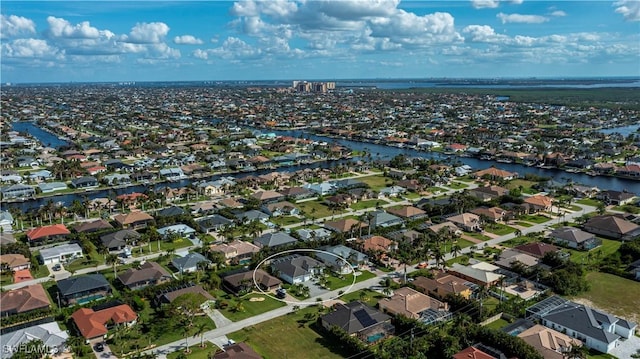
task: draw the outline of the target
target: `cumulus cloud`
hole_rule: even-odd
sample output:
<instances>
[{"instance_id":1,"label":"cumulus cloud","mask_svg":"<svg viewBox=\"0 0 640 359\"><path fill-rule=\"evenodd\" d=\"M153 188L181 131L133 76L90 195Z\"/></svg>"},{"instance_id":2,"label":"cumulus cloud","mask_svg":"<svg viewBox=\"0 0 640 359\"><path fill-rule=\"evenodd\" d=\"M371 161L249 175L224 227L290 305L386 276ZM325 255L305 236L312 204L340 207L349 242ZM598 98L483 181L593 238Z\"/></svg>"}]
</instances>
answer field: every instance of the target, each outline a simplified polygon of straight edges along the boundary
<instances>
[{"instance_id":1,"label":"cumulus cloud","mask_svg":"<svg viewBox=\"0 0 640 359\"><path fill-rule=\"evenodd\" d=\"M624 19L628 21L640 21L640 1L636 0L621 0L614 3L614 6L618 6L616 7L615 12L623 15Z\"/></svg>"},{"instance_id":2,"label":"cumulus cloud","mask_svg":"<svg viewBox=\"0 0 640 359\"><path fill-rule=\"evenodd\" d=\"M566 12L565 12L561 10L556 10L550 13L551 16L559 17L563 17L567 15Z\"/></svg>"},{"instance_id":3,"label":"cumulus cloud","mask_svg":"<svg viewBox=\"0 0 640 359\"><path fill-rule=\"evenodd\" d=\"M17 39L10 42L2 44L2 53L3 57L28 58L61 58L65 54L58 49L48 44L46 40L29 38L27 39Z\"/></svg>"},{"instance_id":4,"label":"cumulus cloud","mask_svg":"<svg viewBox=\"0 0 640 359\"><path fill-rule=\"evenodd\" d=\"M31 34L35 33L35 23L30 19L24 17L13 15L8 16L0 15L0 38L4 39L15 36L25 34Z\"/></svg>"},{"instance_id":5,"label":"cumulus cloud","mask_svg":"<svg viewBox=\"0 0 640 359\"><path fill-rule=\"evenodd\" d=\"M160 22L154 22L152 23L139 23L134 26L131 30L128 36L125 36L124 39L126 42L146 44L155 44L163 42L170 29L169 26L164 23Z\"/></svg>"},{"instance_id":6,"label":"cumulus cloud","mask_svg":"<svg viewBox=\"0 0 640 359\"><path fill-rule=\"evenodd\" d=\"M524 23L533 24L544 23L550 20L546 17L538 15L531 15L515 14L517 13L511 14L506 14L501 12L496 15L497 18L500 19L503 24L508 23Z\"/></svg>"},{"instance_id":7,"label":"cumulus cloud","mask_svg":"<svg viewBox=\"0 0 640 359\"><path fill-rule=\"evenodd\" d=\"M469 40L473 42L497 43L501 43L505 42L509 37L501 34L497 34L494 29L490 26L486 25L469 25L462 30L462 32L470 36Z\"/></svg>"},{"instance_id":8,"label":"cumulus cloud","mask_svg":"<svg viewBox=\"0 0 640 359\"><path fill-rule=\"evenodd\" d=\"M255 48L244 41L236 37L229 37L220 45L222 46L213 49L201 50L197 50L192 53L193 56L202 59L207 59L212 56L213 56L228 60L245 59L257 58L262 52L259 48Z\"/></svg>"},{"instance_id":9,"label":"cumulus cloud","mask_svg":"<svg viewBox=\"0 0 640 359\"><path fill-rule=\"evenodd\" d=\"M472 6L477 9L484 8L497 8L499 5L499 0L471 0Z\"/></svg>"},{"instance_id":10,"label":"cumulus cloud","mask_svg":"<svg viewBox=\"0 0 640 359\"><path fill-rule=\"evenodd\" d=\"M100 37L105 37L110 38L116 35L107 30L101 31L96 28L91 26L89 22L85 21L75 25L73 25L65 19L48 16L47 21L49 27L45 34L49 37L56 38L83 39L96 39Z\"/></svg>"},{"instance_id":11,"label":"cumulus cloud","mask_svg":"<svg viewBox=\"0 0 640 359\"><path fill-rule=\"evenodd\" d=\"M197 45L205 43L202 40L195 37L191 35L183 35L181 36L176 36L173 41L177 44Z\"/></svg>"}]
</instances>

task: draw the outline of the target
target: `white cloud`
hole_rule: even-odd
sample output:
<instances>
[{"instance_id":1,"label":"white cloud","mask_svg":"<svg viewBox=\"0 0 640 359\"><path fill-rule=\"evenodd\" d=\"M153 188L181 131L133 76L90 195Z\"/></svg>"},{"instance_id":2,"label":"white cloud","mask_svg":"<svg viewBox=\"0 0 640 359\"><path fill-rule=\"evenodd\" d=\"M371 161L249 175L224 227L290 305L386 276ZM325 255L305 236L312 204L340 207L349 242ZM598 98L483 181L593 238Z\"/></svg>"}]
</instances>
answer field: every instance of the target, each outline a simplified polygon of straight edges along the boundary
<instances>
[{"instance_id":1,"label":"white cloud","mask_svg":"<svg viewBox=\"0 0 640 359\"><path fill-rule=\"evenodd\" d=\"M16 58L63 58L65 54L58 49L48 44L46 40L29 38L27 39L17 39L10 42L2 44L2 53L3 57Z\"/></svg>"},{"instance_id":2,"label":"white cloud","mask_svg":"<svg viewBox=\"0 0 640 359\"><path fill-rule=\"evenodd\" d=\"M91 26L89 22L85 21L75 25L73 25L65 19L50 16L46 18L49 26L48 30L46 31L46 35L52 38L75 39L97 39L101 37L111 38L115 36L110 30L99 30L96 28Z\"/></svg>"},{"instance_id":3,"label":"white cloud","mask_svg":"<svg viewBox=\"0 0 640 359\"><path fill-rule=\"evenodd\" d=\"M484 8L497 8L499 5L499 0L471 0L472 6L477 9Z\"/></svg>"},{"instance_id":4,"label":"white cloud","mask_svg":"<svg viewBox=\"0 0 640 359\"><path fill-rule=\"evenodd\" d=\"M199 59L206 60L208 59L208 51L200 49L197 49L192 52L192 56L193 56Z\"/></svg>"},{"instance_id":5,"label":"white cloud","mask_svg":"<svg viewBox=\"0 0 640 359\"><path fill-rule=\"evenodd\" d=\"M628 21L640 21L640 1L636 0L621 0L614 3L614 6L618 6L616 7L615 12L623 15L624 19Z\"/></svg>"},{"instance_id":6,"label":"white cloud","mask_svg":"<svg viewBox=\"0 0 640 359\"><path fill-rule=\"evenodd\" d=\"M191 35L183 35L181 36L176 36L173 41L177 44L197 45L205 43L202 40L195 37Z\"/></svg>"},{"instance_id":7,"label":"white cloud","mask_svg":"<svg viewBox=\"0 0 640 359\"><path fill-rule=\"evenodd\" d=\"M523 0L511 0L508 2L515 5L519 5L523 3Z\"/></svg>"},{"instance_id":8,"label":"white cloud","mask_svg":"<svg viewBox=\"0 0 640 359\"><path fill-rule=\"evenodd\" d=\"M134 26L130 32L129 35L124 37L125 42L147 44L154 44L163 42L170 29L165 23L159 22L155 22L151 23L139 23Z\"/></svg>"},{"instance_id":9,"label":"white cloud","mask_svg":"<svg viewBox=\"0 0 640 359\"><path fill-rule=\"evenodd\" d=\"M559 17L563 17L567 15L566 12L565 12L561 10L556 10L550 13L551 16Z\"/></svg>"},{"instance_id":10,"label":"white cloud","mask_svg":"<svg viewBox=\"0 0 640 359\"><path fill-rule=\"evenodd\" d=\"M496 15L497 18L500 19L503 24L508 23L524 23L533 24L544 23L550 20L544 16L536 15L510 14L506 14L501 12Z\"/></svg>"},{"instance_id":11,"label":"white cloud","mask_svg":"<svg viewBox=\"0 0 640 359\"><path fill-rule=\"evenodd\" d=\"M216 56L227 60L242 59L255 58L261 54L261 50L253 47L237 37L228 37L222 44L220 47L207 50L207 56ZM202 56L201 52L199 56Z\"/></svg>"},{"instance_id":12,"label":"white cloud","mask_svg":"<svg viewBox=\"0 0 640 359\"><path fill-rule=\"evenodd\" d=\"M0 15L0 38L4 39L6 38L15 36L23 34L31 34L35 33L35 23L30 19L24 17L13 15L8 16Z\"/></svg>"}]
</instances>

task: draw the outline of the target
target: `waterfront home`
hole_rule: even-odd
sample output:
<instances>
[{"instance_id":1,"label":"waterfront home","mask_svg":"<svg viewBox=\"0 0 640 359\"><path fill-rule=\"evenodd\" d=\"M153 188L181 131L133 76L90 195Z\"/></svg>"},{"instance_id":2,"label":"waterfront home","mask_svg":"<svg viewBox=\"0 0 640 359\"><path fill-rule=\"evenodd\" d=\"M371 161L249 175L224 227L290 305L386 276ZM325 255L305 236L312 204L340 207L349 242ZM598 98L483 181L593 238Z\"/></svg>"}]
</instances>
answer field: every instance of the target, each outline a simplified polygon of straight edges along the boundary
<instances>
[{"instance_id":1,"label":"waterfront home","mask_svg":"<svg viewBox=\"0 0 640 359\"><path fill-rule=\"evenodd\" d=\"M549 238L555 243L567 247L579 250L590 250L599 246L602 244L602 240L595 236L595 234L589 233L580 229L575 227L566 226L564 227L556 228L549 234Z\"/></svg>"},{"instance_id":2,"label":"waterfront home","mask_svg":"<svg viewBox=\"0 0 640 359\"><path fill-rule=\"evenodd\" d=\"M507 181L515 178L517 174L507 171L499 169L495 167L491 167L483 170L477 171L472 174L477 178L487 178L491 180L502 180Z\"/></svg>"},{"instance_id":3,"label":"waterfront home","mask_svg":"<svg viewBox=\"0 0 640 359\"><path fill-rule=\"evenodd\" d=\"M113 174L106 175L101 179L108 185L119 185L130 184L131 182L131 176L128 174L113 173Z\"/></svg>"},{"instance_id":4,"label":"waterfront home","mask_svg":"<svg viewBox=\"0 0 640 359\"><path fill-rule=\"evenodd\" d=\"M24 325L19 329L0 334L0 341L5 349L10 348L17 350L20 348L29 348L29 343L36 340L40 340L46 348L46 352L38 353L51 358L62 353L65 349L67 340L69 336L68 332L60 328L57 322L52 321L50 322L36 324L25 327ZM5 359L10 359L13 355L14 351L8 350L3 350L0 354L0 358Z\"/></svg>"},{"instance_id":5,"label":"waterfront home","mask_svg":"<svg viewBox=\"0 0 640 359\"><path fill-rule=\"evenodd\" d=\"M623 240L623 241L632 240L640 236L640 226L615 215L601 215L590 218L583 226L584 230L591 233L609 238Z\"/></svg>"},{"instance_id":6,"label":"waterfront home","mask_svg":"<svg viewBox=\"0 0 640 359\"><path fill-rule=\"evenodd\" d=\"M126 271L117 277L122 284L132 290L142 289L148 286L158 285L172 280L173 278L169 272L157 263L153 262L146 262L138 268L130 268Z\"/></svg>"},{"instance_id":7,"label":"waterfront home","mask_svg":"<svg viewBox=\"0 0 640 359\"><path fill-rule=\"evenodd\" d=\"M0 192L3 200L22 199L27 199L34 198L36 194L35 187L17 183L12 185L6 186L0 188Z\"/></svg>"},{"instance_id":8,"label":"waterfront home","mask_svg":"<svg viewBox=\"0 0 640 359\"><path fill-rule=\"evenodd\" d=\"M614 316L608 313L580 304L567 300L558 296L551 296L526 309L526 318L537 320L543 325L566 334L571 337L581 340L587 348L594 349L604 353L608 353L619 344L621 338L630 338L634 335L637 324Z\"/></svg>"},{"instance_id":9,"label":"waterfront home","mask_svg":"<svg viewBox=\"0 0 640 359\"><path fill-rule=\"evenodd\" d=\"M98 182L97 178L96 178L92 176L83 176L85 177L76 178L71 180L71 186L77 189L86 188L84 189L91 188L95 188L99 186L99 182Z\"/></svg>"},{"instance_id":10,"label":"waterfront home","mask_svg":"<svg viewBox=\"0 0 640 359\"><path fill-rule=\"evenodd\" d=\"M129 305L125 304L120 305L96 311L90 308L83 308L79 309L72 314L71 318L81 335L86 339L88 344L90 340L101 338L106 339L108 331L113 326L121 326L130 327L136 323L138 316Z\"/></svg>"},{"instance_id":11,"label":"waterfront home","mask_svg":"<svg viewBox=\"0 0 640 359\"><path fill-rule=\"evenodd\" d=\"M620 206L632 203L637 196L633 193L623 191L607 190L606 191L602 191L596 195L596 198L602 200L605 204L609 205L613 205Z\"/></svg>"},{"instance_id":12,"label":"waterfront home","mask_svg":"<svg viewBox=\"0 0 640 359\"><path fill-rule=\"evenodd\" d=\"M27 239L30 245L34 246L45 242L54 241L58 241L65 240L70 233L70 232L64 224L53 224L55 225L50 225L38 227L32 229L26 232Z\"/></svg>"},{"instance_id":13,"label":"waterfront home","mask_svg":"<svg viewBox=\"0 0 640 359\"><path fill-rule=\"evenodd\" d=\"M26 313L35 310L49 308L51 304L48 296L42 284L39 283L0 293L0 302L2 302L2 306L0 309L0 316L4 317L10 315Z\"/></svg>"},{"instance_id":14,"label":"waterfront home","mask_svg":"<svg viewBox=\"0 0 640 359\"><path fill-rule=\"evenodd\" d=\"M154 218L145 212L143 211L131 211L133 212L122 214L118 214L113 217L116 222L119 226L123 228L134 229L138 229L145 228L150 225L154 222Z\"/></svg>"},{"instance_id":15,"label":"waterfront home","mask_svg":"<svg viewBox=\"0 0 640 359\"><path fill-rule=\"evenodd\" d=\"M393 334L395 329L391 322L391 317L374 308L367 305L359 301L354 301L344 304L336 304L333 311L320 317L321 324L325 329L329 330L333 327L337 327L345 331L348 335L353 336L368 344L372 344Z\"/></svg>"},{"instance_id":16,"label":"waterfront home","mask_svg":"<svg viewBox=\"0 0 640 359\"><path fill-rule=\"evenodd\" d=\"M159 174L159 176L164 178L170 181L175 181L187 178L182 169L178 167L174 167L172 168L166 168L160 169Z\"/></svg>"},{"instance_id":17,"label":"waterfront home","mask_svg":"<svg viewBox=\"0 0 640 359\"><path fill-rule=\"evenodd\" d=\"M254 254L260 251L259 247L247 241L235 240L229 243L223 243L211 245L209 248L210 251L222 253L224 255L227 264L246 264L250 262Z\"/></svg>"},{"instance_id":18,"label":"waterfront home","mask_svg":"<svg viewBox=\"0 0 640 359\"><path fill-rule=\"evenodd\" d=\"M509 190L503 187L492 185L491 186L479 187L472 189L470 189L467 193L472 196L482 201L486 202L508 194Z\"/></svg>"},{"instance_id":19,"label":"waterfront home","mask_svg":"<svg viewBox=\"0 0 640 359\"><path fill-rule=\"evenodd\" d=\"M401 315L405 317L418 320L425 324L432 324L432 323L445 320L451 317L448 304L426 295L408 287L403 287L394 291L391 297L381 299L378 303L378 307L386 313L393 315Z\"/></svg>"},{"instance_id":20,"label":"waterfront home","mask_svg":"<svg viewBox=\"0 0 640 359\"><path fill-rule=\"evenodd\" d=\"M251 270L228 275L223 278L223 287L232 293L238 295L246 293L253 290L255 283L259 286L262 291L271 291L279 288L282 284L281 280L269 274L265 271L261 269L256 269L255 271Z\"/></svg>"},{"instance_id":21,"label":"waterfront home","mask_svg":"<svg viewBox=\"0 0 640 359\"><path fill-rule=\"evenodd\" d=\"M66 183L62 182L47 182L45 183L39 183L38 186L41 192L44 193L51 193L57 191L66 190L68 187Z\"/></svg>"},{"instance_id":22,"label":"waterfront home","mask_svg":"<svg viewBox=\"0 0 640 359\"><path fill-rule=\"evenodd\" d=\"M553 198L543 195L533 195L535 196L524 197L524 207L527 208L529 213L534 213L542 211L551 211L553 203Z\"/></svg>"},{"instance_id":23,"label":"waterfront home","mask_svg":"<svg viewBox=\"0 0 640 359\"><path fill-rule=\"evenodd\" d=\"M79 258L83 257L82 248L76 243L70 243L47 248L40 249L40 257L43 264L55 264L68 262Z\"/></svg>"},{"instance_id":24,"label":"waterfront home","mask_svg":"<svg viewBox=\"0 0 640 359\"><path fill-rule=\"evenodd\" d=\"M60 297L66 305L84 304L110 295L112 290L108 282L102 274L87 274L63 279L57 282L57 286L60 293Z\"/></svg>"}]
</instances>

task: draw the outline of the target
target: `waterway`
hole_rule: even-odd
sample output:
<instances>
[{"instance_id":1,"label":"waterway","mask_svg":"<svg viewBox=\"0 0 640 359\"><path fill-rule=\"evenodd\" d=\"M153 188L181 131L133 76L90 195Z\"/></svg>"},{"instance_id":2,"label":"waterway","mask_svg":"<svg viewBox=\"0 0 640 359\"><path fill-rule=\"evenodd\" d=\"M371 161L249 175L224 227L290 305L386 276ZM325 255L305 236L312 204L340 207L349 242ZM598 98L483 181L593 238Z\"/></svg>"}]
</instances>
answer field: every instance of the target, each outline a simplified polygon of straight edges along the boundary
<instances>
[{"instance_id":1,"label":"waterway","mask_svg":"<svg viewBox=\"0 0 640 359\"><path fill-rule=\"evenodd\" d=\"M598 131L605 134L609 134L618 133L625 137L629 136L630 134L638 132L640 128L640 123L635 125L624 126L618 127L608 128Z\"/></svg>"},{"instance_id":2,"label":"waterway","mask_svg":"<svg viewBox=\"0 0 640 359\"><path fill-rule=\"evenodd\" d=\"M44 130L31 121L19 121L12 123L12 129L21 133L27 133L39 141L43 146L48 147L56 148L57 149L64 146L69 145L69 143L53 134Z\"/></svg>"}]
</instances>

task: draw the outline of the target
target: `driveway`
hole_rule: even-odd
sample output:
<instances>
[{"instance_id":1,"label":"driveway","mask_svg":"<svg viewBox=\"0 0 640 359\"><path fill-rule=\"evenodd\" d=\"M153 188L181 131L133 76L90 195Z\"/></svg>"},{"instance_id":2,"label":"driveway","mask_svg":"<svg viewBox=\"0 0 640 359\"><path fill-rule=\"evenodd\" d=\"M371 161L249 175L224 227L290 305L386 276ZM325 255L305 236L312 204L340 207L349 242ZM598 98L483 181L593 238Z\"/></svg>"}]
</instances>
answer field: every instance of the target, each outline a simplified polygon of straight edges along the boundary
<instances>
[{"instance_id":1,"label":"driveway","mask_svg":"<svg viewBox=\"0 0 640 359\"><path fill-rule=\"evenodd\" d=\"M114 355L109 347L103 339L95 339L90 342L90 345L94 354L97 359L116 359L118 358ZM95 349L96 344L99 344L97 343L102 343L104 348L102 352L97 352Z\"/></svg>"},{"instance_id":2,"label":"driveway","mask_svg":"<svg viewBox=\"0 0 640 359\"><path fill-rule=\"evenodd\" d=\"M609 353L620 359L625 358L632 358L632 354L637 354L640 349L640 337L634 336L628 339L620 339L617 346L613 349Z\"/></svg>"}]
</instances>

